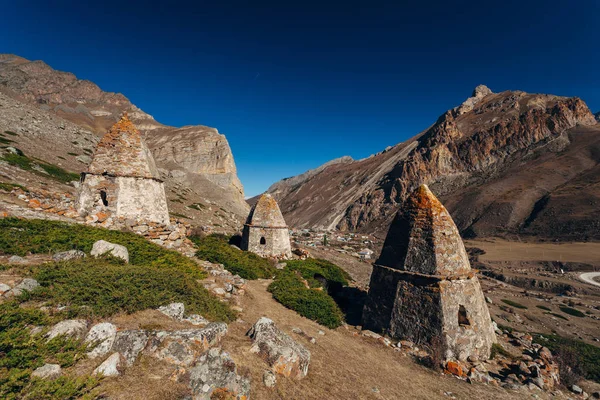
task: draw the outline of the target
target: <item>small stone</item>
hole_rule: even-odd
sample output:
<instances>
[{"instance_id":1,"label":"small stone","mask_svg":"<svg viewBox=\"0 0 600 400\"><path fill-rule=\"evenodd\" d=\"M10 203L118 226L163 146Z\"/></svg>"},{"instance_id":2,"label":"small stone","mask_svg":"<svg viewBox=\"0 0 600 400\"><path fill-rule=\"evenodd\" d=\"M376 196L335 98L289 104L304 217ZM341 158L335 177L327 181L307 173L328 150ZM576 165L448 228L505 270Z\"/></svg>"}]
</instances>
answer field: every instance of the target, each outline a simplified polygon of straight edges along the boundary
<instances>
[{"instance_id":1,"label":"small stone","mask_svg":"<svg viewBox=\"0 0 600 400\"><path fill-rule=\"evenodd\" d=\"M93 375L101 375L107 377L112 377L120 375L119 368L121 365L121 356L118 352L114 353L109 357L93 371Z\"/></svg>"},{"instance_id":2,"label":"small stone","mask_svg":"<svg viewBox=\"0 0 600 400\"><path fill-rule=\"evenodd\" d=\"M485 296L485 299L486 303L491 304L493 304L493 302L491 298L487 296Z\"/></svg>"},{"instance_id":3,"label":"small stone","mask_svg":"<svg viewBox=\"0 0 600 400\"><path fill-rule=\"evenodd\" d=\"M377 339L383 338L382 337L381 335L376 333L369 330L363 330L361 333L362 336Z\"/></svg>"},{"instance_id":4,"label":"small stone","mask_svg":"<svg viewBox=\"0 0 600 400\"><path fill-rule=\"evenodd\" d=\"M466 376L466 374L464 370L461 365L457 362L453 361L448 361L446 364L445 372L462 378Z\"/></svg>"},{"instance_id":5,"label":"small stone","mask_svg":"<svg viewBox=\"0 0 600 400\"><path fill-rule=\"evenodd\" d=\"M116 338L117 328L111 323L105 322L103 323L99 323L93 326L85 337L85 343L99 343L87 354L89 358L94 358L108 354L112 347Z\"/></svg>"},{"instance_id":6,"label":"small stone","mask_svg":"<svg viewBox=\"0 0 600 400\"><path fill-rule=\"evenodd\" d=\"M271 371L265 371L263 375L263 382L265 386L271 388L275 386L277 381L276 375Z\"/></svg>"},{"instance_id":7,"label":"small stone","mask_svg":"<svg viewBox=\"0 0 600 400\"><path fill-rule=\"evenodd\" d=\"M0 295L2 295L12 289L11 288L9 285L2 283L0 283Z\"/></svg>"},{"instance_id":8,"label":"small stone","mask_svg":"<svg viewBox=\"0 0 600 400\"><path fill-rule=\"evenodd\" d=\"M42 379L50 379L50 380L58 378L62 374L62 370L59 364L46 364L34 370L30 376Z\"/></svg>"},{"instance_id":9,"label":"small stone","mask_svg":"<svg viewBox=\"0 0 600 400\"><path fill-rule=\"evenodd\" d=\"M8 263L11 264L21 264L26 263L26 260L22 257L16 255L12 255L8 260Z\"/></svg>"},{"instance_id":10,"label":"small stone","mask_svg":"<svg viewBox=\"0 0 600 400\"><path fill-rule=\"evenodd\" d=\"M60 336L64 336L71 337L77 339L81 339L85 336L87 329L87 322L84 320L78 319L80 320L65 320L58 323L52 327L50 331L46 335L48 341L49 341L56 337Z\"/></svg>"},{"instance_id":11,"label":"small stone","mask_svg":"<svg viewBox=\"0 0 600 400\"><path fill-rule=\"evenodd\" d=\"M38 282L34 279L30 278L25 278L18 284L12 289L8 292L7 291L6 296L18 296L22 294L25 290L26 291L30 292L40 286Z\"/></svg>"},{"instance_id":12,"label":"small stone","mask_svg":"<svg viewBox=\"0 0 600 400\"><path fill-rule=\"evenodd\" d=\"M593 392L591 396L596 399L600 399L600 391L595 391L597 392Z\"/></svg>"},{"instance_id":13,"label":"small stone","mask_svg":"<svg viewBox=\"0 0 600 400\"><path fill-rule=\"evenodd\" d=\"M323 336L324 334L325 336L325 332L321 330L320 331L319 329L318 334Z\"/></svg>"},{"instance_id":14,"label":"small stone","mask_svg":"<svg viewBox=\"0 0 600 400\"><path fill-rule=\"evenodd\" d=\"M193 314L186 317L181 320L185 321L190 323L194 325L206 325L210 323L207 319L198 314Z\"/></svg>"},{"instance_id":15,"label":"small stone","mask_svg":"<svg viewBox=\"0 0 600 400\"><path fill-rule=\"evenodd\" d=\"M86 255L83 251L77 250L71 250L63 252L59 252L53 255L53 260L57 262L63 261L67 261L71 260L84 258Z\"/></svg>"},{"instance_id":16,"label":"small stone","mask_svg":"<svg viewBox=\"0 0 600 400\"><path fill-rule=\"evenodd\" d=\"M110 253L112 256L123 259L127 264L129 261L129 256L127 248L124 246L108 242L103 240L99 240L93 244L91 255L97 257L107 253Z\"/></svg>"},{"instance_id":17,"label":"small stone","mask_svg":"<svg viewBox=\"0 0 600 400\"><path fill-rule=\"evenodd\" d=\"M226 292L223 288L217 287L215 288L213 288L212 291L217 295L224 296Z\"/></svg>"},{"instance_id":18,"label":"small stone","mask_svg":"<svg viewBox=\"0 0 600 400\"><path fill-rule=\"evenodd\" d=\"M572 385L570 388L571 391L576 394L582 394L583 392L582 388L576 385Z\"/></svg>"},{"instance_id":19,"label":"small stone","mask_svg":"<svg viewBox=\"0 0 600 400\"><path fill-rule=\"evenodd\" d=\"M148 334L142 330L130 330L128 331L121 331L117 333L112 350L121 353L125 359L127 365L129 366L133 365L141 351L143 350L147 343L149 338Z\"/></svg>"},{"instance_id":20,"label":"small stone","mask_svg":"<svg viewBox=\"0 0 600 400\"><path fill-rule=\"evenodd\" d=\"M170 305L158 307L158 311L168 316L177 320L181 320L184 317L185 307L183 303L171 303Z\"/></svg>"}]
</instances>

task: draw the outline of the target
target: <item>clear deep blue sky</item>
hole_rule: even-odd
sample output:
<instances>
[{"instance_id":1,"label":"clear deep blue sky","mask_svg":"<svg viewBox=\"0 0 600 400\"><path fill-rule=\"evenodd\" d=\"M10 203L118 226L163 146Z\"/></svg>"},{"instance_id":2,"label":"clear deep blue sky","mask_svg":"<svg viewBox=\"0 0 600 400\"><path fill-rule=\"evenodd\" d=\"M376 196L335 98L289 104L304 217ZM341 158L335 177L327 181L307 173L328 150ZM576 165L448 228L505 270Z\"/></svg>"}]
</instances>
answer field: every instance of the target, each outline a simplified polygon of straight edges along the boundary
<instances>
[{"instance_id":1,"label":"clear deep blue sky","mask_svg":"<svg viewBox=\"0 0 600 400\"><path fill-rule=\"evenodd\" d=\"M405 140L429 126L442 112L461 103L477 84L484 83L494 91L513 89L582 97L593 111L600 111L600 1L459 1L369 1L235 2L223 1L169 2L155 6L151 2L73 1L69 2L0 0L0 52L14 53L30 59L42 59L55 68L75 73L80 78L92 80L105 90L120 92L162 123L176 126L200 124L216 127L228 137L247 196L258 194L279 178L295 175L345 154L359 159Z\"/></svg>"}]
</instances>

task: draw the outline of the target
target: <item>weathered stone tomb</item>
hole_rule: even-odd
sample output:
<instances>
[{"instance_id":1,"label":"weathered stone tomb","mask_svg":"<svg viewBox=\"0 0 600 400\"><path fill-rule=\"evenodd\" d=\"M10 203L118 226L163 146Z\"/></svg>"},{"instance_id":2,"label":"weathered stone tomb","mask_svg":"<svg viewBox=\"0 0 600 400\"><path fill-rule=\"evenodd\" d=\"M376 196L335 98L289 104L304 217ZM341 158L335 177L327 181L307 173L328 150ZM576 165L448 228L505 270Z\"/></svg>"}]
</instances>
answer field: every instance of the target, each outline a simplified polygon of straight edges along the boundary
<instances>
[{"instance_id":1,"label":"weathered stone tomb","mask_svg":"<svg viewBox=\"0 0 600 400\"><path fill-rule=\"evenodd\" d=\"M363 326L367 329L381 331L396 339L406 339L422 345L441 346L446 359L466 360L469 356L488 359L492 345L496 340L490 315L478 280L470 265L467 253L457 228L448 212L425 184L412 193L396 216L388 232L380 258L376 261L371 278L369 293L363 312Z\"/></svg>"},{"instance_id":2,"label":"weathered stone tomb","mask_svg":"<svg viewBox=\"0 0 600 400\"><path fill-rule=\"evenodd\" d=\"M169 216L167 202L163 183L160 179L152 154L146 145L140 133L128 118L126 113L122 118L105 134L98 144L88 171L81 174L78 212L84 216L97 216L107 220L130 219L140 222L153 222L163 224L169 224Z\"/></svg>"},{"instance_id":3,"label":"weathered stone tomb","mask_svg":"<svg viewBox=\"0 0 600 400\"><path fill-rule=\"evenodd\" d=\"M263 194L251 210L243 229L242 242L241 246L242 250L251 251L263 257L273 257L282 259L291 257L291 249L289 237L289 231L282 214L274 198L269 194Z\"/></svg>"}]
</instances>

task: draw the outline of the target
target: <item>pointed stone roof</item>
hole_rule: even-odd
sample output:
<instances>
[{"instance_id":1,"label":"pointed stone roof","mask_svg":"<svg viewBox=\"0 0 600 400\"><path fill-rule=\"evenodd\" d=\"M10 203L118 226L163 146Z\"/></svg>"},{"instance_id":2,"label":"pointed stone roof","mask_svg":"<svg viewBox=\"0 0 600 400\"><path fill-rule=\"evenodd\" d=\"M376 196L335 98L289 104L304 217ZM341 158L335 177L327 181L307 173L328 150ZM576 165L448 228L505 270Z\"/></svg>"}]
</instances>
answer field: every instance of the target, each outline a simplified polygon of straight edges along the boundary
<instances>
[{"instance_id":1,"label":"pointed stone roof","mask_svg":"<svg viewBox=\"0 0 600 400\"><path fill-rule=\"evenodd\" d=\"M247 219L246 225L263 227L278 228L287 228L285 221L276 201L270 194L263 194L251 210Z\"/></svg>"},{"instance_id":2,"label":"pointed stone roof","mask_svg":"<svg viewBox=\"0 0 600 400\"><path fill-rule=\"evenodd\" d=\"M471 270L468 256L458 230L455 224L447 210L429 189L426 185L421 185L407 199L402 208L397 214L388 232L380 258L377 260L377 264L396 269L430 275L445 276L460 276L468 274Z\"/></svg>"},{"instance_id":3,"label":"pointed stone roof","mask_svg":"<svg viewBox=\"0 0 600 400\"><path fill-rule=\"evenodd\" d=\"M118 122L114 124L111 128L102 138L98 144L91 163L88 168L88 172L94 174L107 174L113 176L120 176L150 178L159 179L159 174L155 164L154 158L145 143L140 133L125 113Z\"/></svg>"}]
</instances>

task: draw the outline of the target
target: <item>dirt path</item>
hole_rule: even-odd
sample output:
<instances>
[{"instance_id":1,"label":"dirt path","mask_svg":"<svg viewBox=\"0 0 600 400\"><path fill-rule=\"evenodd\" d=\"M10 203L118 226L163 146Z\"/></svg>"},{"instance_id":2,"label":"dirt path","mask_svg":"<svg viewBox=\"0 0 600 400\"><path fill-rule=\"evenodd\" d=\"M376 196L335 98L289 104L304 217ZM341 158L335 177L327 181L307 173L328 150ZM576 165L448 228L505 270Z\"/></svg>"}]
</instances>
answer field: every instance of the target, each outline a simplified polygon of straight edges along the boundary
<instances>
[{"instance_id":1,"label":"dirt path","mask_svg":"<svg viewBox=\"0 0 600 400\"><path fill-rule=\"evenodd\" d=\"M477 384L471 385L453 377L441 375L415 363L409 358L375 341L356 335L354 328L341 327L335 330L327 329L291 311L274 301L266 289L270 281L248 281L243 307L242 320L231 324L223 345L238 364L248 371L252 380L252 399L304 399L376 399L380 400L413 399L450 399L452 395L459 399L504 399L531 398L531 392L525 393L510 392L500 388ZM251 342L245 335L251 326L261 315L273 319L279 327L311 351L311 361L308 376L299 382L279 377L276 389L267 389L262 382L262 375L268 367L258 356L249 352ZM292 332L293 327L301 328L307 335L317 338L314 345L308 339ZM326 334L319 335L320 330ZM543 399L545 394L539 393Z\"/></svg>"},{"instance_id":2,"label":"dirt path","mask_svg":"<svg viewBox=\"0 0 600 400\"><path fill-rule=\"evenodd\" d=\"M600 287L600 283L597 281L593 279L599 277L600 277L600 272L586 272L588 273L583 273L579 276L581 280L587 283Z\"/></svg>"}]
</instances>

